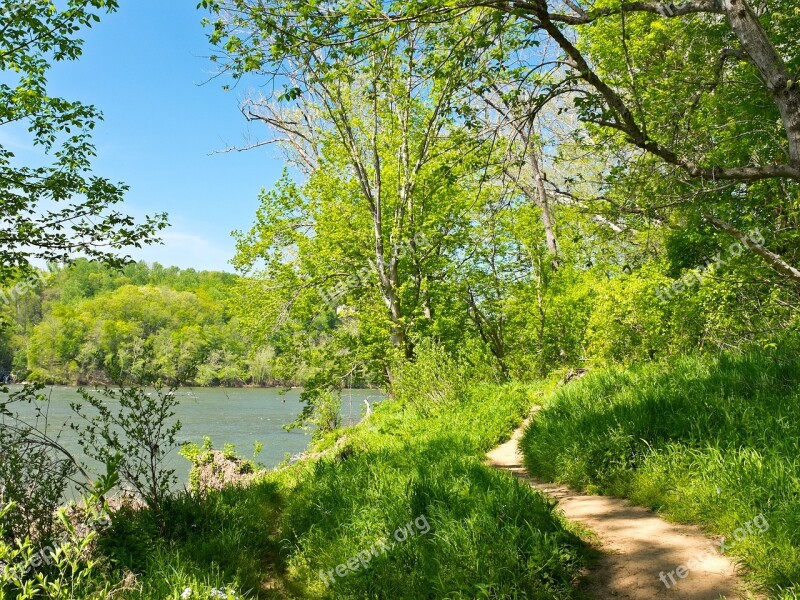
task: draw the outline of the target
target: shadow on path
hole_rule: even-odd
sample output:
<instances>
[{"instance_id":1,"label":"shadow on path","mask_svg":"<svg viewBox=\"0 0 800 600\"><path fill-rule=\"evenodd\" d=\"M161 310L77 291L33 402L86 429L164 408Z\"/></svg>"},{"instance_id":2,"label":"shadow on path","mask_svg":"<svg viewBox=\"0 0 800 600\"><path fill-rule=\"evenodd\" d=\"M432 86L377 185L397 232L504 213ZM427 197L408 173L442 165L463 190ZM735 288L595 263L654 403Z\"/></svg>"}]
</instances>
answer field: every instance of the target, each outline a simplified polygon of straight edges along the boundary
<instances>
[{"instance_id":1,"label":"shadow on path","mask_svg":"<svg viewBox=\"0 0 800 600\"><path fill-rule=\"evenodd\" d=\"M487 464L512 473L543 493L555 499L567 519L577 522L594 532L602 546L602 554L582 583L583 592L599 600L647 600L651 599L694 600L740 599L749 598L735 572L735 565L718 551L717 541L708 537L697 527L667 523L648 509L630 505L626 500L602 496L584 495L566 487L542 482L529 476L523 465L518 443L524 429L524 423L508 441L487 454Z\"/></svg>"}]
</instances>

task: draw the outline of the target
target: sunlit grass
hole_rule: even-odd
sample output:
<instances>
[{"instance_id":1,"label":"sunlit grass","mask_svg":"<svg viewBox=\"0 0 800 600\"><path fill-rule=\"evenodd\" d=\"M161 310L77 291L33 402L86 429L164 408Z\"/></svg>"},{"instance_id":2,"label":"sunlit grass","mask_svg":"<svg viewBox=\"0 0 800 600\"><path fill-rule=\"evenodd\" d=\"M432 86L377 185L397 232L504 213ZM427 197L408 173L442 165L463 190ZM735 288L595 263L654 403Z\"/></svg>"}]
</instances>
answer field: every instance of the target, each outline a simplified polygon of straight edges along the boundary
<instances>
[{"instance_id":1,"label":"sunlit grass","mask_svg":"<svg viewBox=\"0 0 800 600\"><path fill-rule=\"evenodd\" d=\"M551 503L514 478L484 465L484 453L509 435L533 402L529 389L521 387L476 386L457 400L421 411L416 406L396 401L383 402L367 422L336 434L345 438L334 445L330 439L321 443L330 450L325 456L277 471L251 487L227 490L202 498L184 497L170 506L167 532L157 532L144 514L130 514L120 518L103 546L120 571L126 568L136 572L138 589L128 597L171 598L182 589L192 589L196 597L209 597L212 589L234 589L248 597L357 598L417 599L422 598L574 598L572 584L585 556L583 544L552 511ZM324 584L318 573L332 570L423 515L430 529L370 558L368 566Z\"/></svg>"},{"instance_id":2,"label":"sunlit grass","mask_svg":"<svg viewBox=\"0 0 800 600\"><path fill-rule=\"evenodd\" d=\"M721 355L717 357L687 357L668 365L654 365L627 370L615 369L595 373L556 392L526 432L522 443L527 467L537 475L587 490L629 497L637 503L649 506L676 520L701 524L711 532L732 537L735 530L762 513L770 526L764 534L759 531L736 543L730 552L741 559L752 579L779 597L792 598L800 587L800 359L792 353L776 351Z\"/></svg>"}]
</instances>

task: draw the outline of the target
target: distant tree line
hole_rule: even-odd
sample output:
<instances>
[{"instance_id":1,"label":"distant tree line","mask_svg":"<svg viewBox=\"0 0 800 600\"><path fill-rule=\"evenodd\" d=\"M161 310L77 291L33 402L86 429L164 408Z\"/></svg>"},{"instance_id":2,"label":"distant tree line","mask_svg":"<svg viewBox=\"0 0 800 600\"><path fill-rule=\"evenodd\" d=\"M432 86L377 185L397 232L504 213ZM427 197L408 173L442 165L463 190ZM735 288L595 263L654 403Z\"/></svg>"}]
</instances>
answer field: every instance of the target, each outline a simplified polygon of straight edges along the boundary
<instances>
[{"instance_id":1,"label":"distant tree line","mask_svg":"<svg viewBox=\"0 0 800 600\"><path fill-rule=\"evenodd\" d=\"M108 383L112 368L131 375L145 371L154 373L166 384L183 383L206 386L270 385L278 382L274 373L274 350L268 345L256 348L241 334L229 305L230 293L238 276L220 272L197 271L140 262L116 268L81 258L68 267L53 267L22 279L24 287L11 280L0 295L0 311L4 324L0 340L0 373L13 375L14 380L58 384Z\"/></svg>"}]
</instances>

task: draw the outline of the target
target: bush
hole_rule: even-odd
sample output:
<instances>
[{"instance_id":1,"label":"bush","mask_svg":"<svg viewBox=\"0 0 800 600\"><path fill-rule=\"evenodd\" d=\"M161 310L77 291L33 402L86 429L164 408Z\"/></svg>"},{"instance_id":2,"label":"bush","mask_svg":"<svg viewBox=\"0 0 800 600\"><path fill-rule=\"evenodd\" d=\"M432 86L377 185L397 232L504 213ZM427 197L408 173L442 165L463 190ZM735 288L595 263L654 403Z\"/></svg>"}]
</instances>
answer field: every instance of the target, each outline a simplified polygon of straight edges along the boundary
<instances>
[{"instance_id":1,"label":"bush","mask_svg":"<svg viewBox=\"0 0 800 600\"><path fill-rule=\"evenodd\" d=\"M659 289L667 285L668 279L651 266L627 275L622 274L606 281L599 288L593 311L588 322L586 333L587 356L590 361L601 364L640 362L668 356L680 339L672 321L672 304L659 298Z\"/></svg>"},{"instance_id":2,"label":"bush","mask_svg":"<svg viewBox=\"0 0 800 600\"><path fill-rule=\"evenodd\" d=\"M63 501L67 488L76 472L76 461L59 443L60 431L47 431L47 417L49 400L40 393L41 386L25 386L20 391L7 395L5 400L0 401L0 502L11 506L2 512L0 526L7 541L27 538L37 541L48 541L52 536L55 511ZM33 405L33 416L29 419L23 418L17 408L23 403Z\"/></svg>"},{"instance_id":3,"label":"bush","mask_svg":"<svg viewBox=\"0 0 800 600\"><path fill-rule=\"evenodd\" d=\"M53 375L52 375L45 370L41 368L35 368L27 373L27 381L30 381L31 383L43 385L52 385L57 383Z\"/></svg>"},{"instance_id":4,"label":"bush","mask_svg":"<svg viewBox=\"0 0 800 600\"><path fill-rule=\"evenodd\" d=\"M9 596L18 600L32 600L42 598L54 600L71 600L75 598L102 600L108 598L111 587L108 572L103 569L95 551L97 539L111 524L106 505L102 498L115 478L110 473L91 488L90 494L83 497L81 504L58 508L56 514L54 535L47 539L34 541L30 537L9 539L8 532L4 530L2 524L15 510L14 503L0 505L0 599Z\"/></svg>"},{"instance_id":5,"label":"bush","mask_svg":"<svg viewBox=\"0 0 800 600\"><path fill-rule=\"evenodd\" d=\"M167 455L177 447L176 438L182 424L175 419L175 408L179 401L174 388L166 390L157 384L151 391L139 386L111 388L105 387L92 393L84 389L78 391L92 411L91 415L82 404L72 403L72 409L83 422L82 426L73 423L72 427L79 435L79 441L86 455L103 464L114 464L122 479L122 483L144 500L151 509L158 513L177 481L174 469L165 469L164 462Z\"/></svg>"},{"instance_id":6,"label":"bush","mask_svg":"<svg viewBox=\"0 0 800 600\"><path fill-rule=\"evenodd\" d=\"M319 373L308 378L307 385L301 393L301 400L303 408L300 414L294 422L283 426L288 431L310 425L315 426L313 435L314 439L318 439L340 427L341 423L341 401L340 390L330 383L329 373Z\"/></svg>"},{"instance_id":7,"label":"bush","mask_svg":"<svg viewBox=\"0 0 800 600\"><path fill-rule=\"evenodd\" d=\"M468 376L465 366L447 353L441 346L425 338L415 346L415 361L402 361L394 368L391 388L394 396L399 402L406 404L423 414L429 414L445 406L452 404L465 394L468 384Z\"/></svg>"}]
</instances>

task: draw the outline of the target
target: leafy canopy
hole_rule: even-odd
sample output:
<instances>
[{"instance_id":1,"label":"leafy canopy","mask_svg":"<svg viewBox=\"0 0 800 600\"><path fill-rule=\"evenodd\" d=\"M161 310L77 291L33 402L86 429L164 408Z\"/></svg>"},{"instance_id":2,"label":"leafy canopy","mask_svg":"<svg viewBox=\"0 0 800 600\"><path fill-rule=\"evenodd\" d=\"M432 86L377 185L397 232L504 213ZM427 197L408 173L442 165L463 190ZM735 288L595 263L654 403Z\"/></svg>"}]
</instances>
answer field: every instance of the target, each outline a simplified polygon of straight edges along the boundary
<instances>
[{"instance_id":1,"label":"leafy canopy","mask_svg":"<svg viewBox=\"0 0 800 600\"><path fill-rule=\"evenodd\" d=\"M28 135L41 156L39 165L22 164L5 139L0 145L0 277L7 278L17 270L28 268L31 260L66 261L77 254L117 263L121 262L120 250L157 241L156 232L166 226L166 215L149 216L141 223L113 208L122 201L126 186L92 174L91 163L96 153L90 134L103 115L93 106L53 96L49 93L47 77L53 63L76 60L81 56L83 41L77 36L80 30L98 23L101 12L114 12L118 6L117 0L69 0L62 8L49 0L1 0L0 5L0 74L0 126L12 136Z\"/></svg>"}]
</instances>

